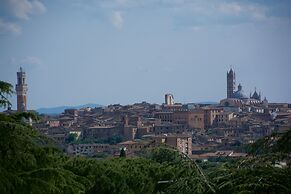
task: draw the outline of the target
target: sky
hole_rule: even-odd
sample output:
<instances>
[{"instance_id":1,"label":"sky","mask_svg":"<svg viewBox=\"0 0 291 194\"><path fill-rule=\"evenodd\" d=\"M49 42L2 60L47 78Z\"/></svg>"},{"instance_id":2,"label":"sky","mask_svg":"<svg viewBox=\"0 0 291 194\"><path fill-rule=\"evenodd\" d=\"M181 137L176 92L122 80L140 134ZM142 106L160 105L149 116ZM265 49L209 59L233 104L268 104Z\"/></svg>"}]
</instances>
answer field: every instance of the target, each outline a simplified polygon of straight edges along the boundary
<instances>
[{"instance_id":1,"label":"sky","mask_svg":"<svg viewBox=\"0 0 291 194\"><path fill-rule=\"evenodd\" d=\"M226 73L231 67L236 71L237 83L241 83L247 96L256 89L271 102L291 102L291 0L243 0L239 1L225 0L51 0L0 0L0 80L16 84L16 73L21 65L26 72L28 87L28 109L66 105L76 105L90 103L105 105L117 103L124 104L146 101L152 103L163 103L165 93L173 93L176 102L186 103L212 101L217 102L226 97ZM14 110L16 107L16 95L12 99Z\"/></svg>"}]
</instances>

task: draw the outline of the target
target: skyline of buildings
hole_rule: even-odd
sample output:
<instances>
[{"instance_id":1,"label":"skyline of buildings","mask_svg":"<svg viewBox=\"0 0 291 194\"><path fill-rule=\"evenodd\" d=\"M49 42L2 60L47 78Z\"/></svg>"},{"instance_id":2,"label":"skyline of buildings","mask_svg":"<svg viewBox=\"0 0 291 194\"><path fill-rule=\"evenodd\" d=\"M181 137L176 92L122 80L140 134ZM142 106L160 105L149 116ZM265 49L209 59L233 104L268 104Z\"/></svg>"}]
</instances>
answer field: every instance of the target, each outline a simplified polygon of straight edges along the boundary
<instances>
[{"instance_id":1,"label":"skyline of buildings","mask_svg":"<svg viewBox=\"0 0 291 194\"><path fill-rule=\"evenodd\" d=\"M89 157L101 155L112 156L118 156L120 149L125 149L128 156L136 156L146 149L165 145L173 148L193 158L198 158L221 157L220 153L225 151L238 157L246 157L245 151L236 145L252 143L258 139L276 132L283 132L289 129L291 125L291 103L269 103L267 99L261 99L261 94L256 91L248 97L244 92L240 83L236 88L236 73L232 68L227 72L226 79L226 98L215 104L207 104L191 103L185 104L178 102L174 102L174 95L169 93L164 94L164 103L160 104L156 104L145 102L127 105L113 104L101 107L86 107L78 109L68 108L59 114L40 114L40 121L34 121L30 118L24 121L43 134L52 138L62 147L65 148L68 154L77 155L83 155ZM33 111L27 105L28 98L27 97L28 85L26 81L28 77L21 66L17 74L17 83L15 87L17 96L17 110L9 108L4 114L12 114L17 111L19 112Z\"/></svg>"},{"instance_id":2,"label":"skyline of buildings","mask_svg":"<svg viewBox=\"0 0 291 194\"><path fill-rule=\"evenodd\" d=\"M242 89L242 86L240 82L238 86L236 91L236 75L235 71L231 68L230 69L227 73L226 80L226 92L227 94L225 99L220 100L220 102L216 102L224 106L238 106L238 104L242 105L243 104L249 105L251 104L268 103L268 101L266 97L265 96L263 100L262 101L261 92L257 93L256 87L253 93L254 94L250 93L249 97L246 95ZM27 95L28 87L26 79L27 79L26 74L22 67L20 67L18 72L17 73L17 83L15 87L17 98L17 111L26 111L27 109ZM165 96L164 101L165 105L170 106L174 106L175 104L174 99L174 95L169 93L168 92ZM209 103L213 105L214 102ZM189 102L190 104L195 102ZM8 108L11 109L11 107Z\"/></svg>"},{"instance_id":3,"label":"skyline of buildings","mask_svg":"<svg viewBox=\"0 0 291 194\"><path fill-rule=\"evenodd\" d=\"M205 159L225 157L248 157L241 145L251 144L258 139L276 132L284 132L291 128L291 103L269 103L266 98L262 101L260 96L256 91L248 97L243 92L242 87L239 83L237 91L235 85L235 72L231 69L226 76L228 85L226 85L227 93L226 98L215 104L194 104L196 103L185 104L177 102L175 104L173 94L168 93L164 95L164 103L160 104L154 104L146 102L130 104L130 105L113 104L101 107L86 107L78 109L69 108L65 110L60 114L50 115L41 115L41 121L32 124L35 128L44 134L56 140L70 155L80 155L88 157L114 157L119 156L120 149L126 150L126 156L137 156L147 149L165 145L176 149L194 159ZM229 91L231 83L231 92Z\"/></svg>"}]
</instances>

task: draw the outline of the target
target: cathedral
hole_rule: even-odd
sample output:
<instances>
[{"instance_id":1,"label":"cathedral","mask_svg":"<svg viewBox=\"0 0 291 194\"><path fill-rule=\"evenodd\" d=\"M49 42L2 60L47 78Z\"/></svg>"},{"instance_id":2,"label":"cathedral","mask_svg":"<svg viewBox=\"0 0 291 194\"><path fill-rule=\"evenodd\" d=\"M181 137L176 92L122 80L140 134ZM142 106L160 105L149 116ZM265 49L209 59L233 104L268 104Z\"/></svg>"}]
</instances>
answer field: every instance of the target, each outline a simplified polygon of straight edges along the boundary
<instances>
[{"instance_id":1,"label":"cathedral","mask_svg":"<svg viewBox=\"0 0 291 194\"><path fill-rule=\"evenodd\" d=\"M238 107L263 104L267 103L267 99L265 98L262 102L261 97L261 93L258 93L255 89L255 92L248 97L244 92L243 88L241 84L238 85L237 90L236 89L236 77L235 73L231 68L230 71L227 72L227 98L220 101L220 105L222 106L229 107Z\"/></svg>"}]
</instances>

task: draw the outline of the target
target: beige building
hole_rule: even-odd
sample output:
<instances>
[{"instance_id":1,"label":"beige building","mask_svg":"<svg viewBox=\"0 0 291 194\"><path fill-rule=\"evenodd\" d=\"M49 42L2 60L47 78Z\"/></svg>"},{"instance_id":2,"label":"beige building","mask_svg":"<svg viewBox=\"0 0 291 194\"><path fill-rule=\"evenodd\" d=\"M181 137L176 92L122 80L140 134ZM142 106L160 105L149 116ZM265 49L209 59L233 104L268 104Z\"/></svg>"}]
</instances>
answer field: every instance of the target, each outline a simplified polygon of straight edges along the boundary
<instances>
[{"instance_id":1,"label":"beige building","mask_svg":"<svg viewBox=\"0 0 291 194\"><path fill-rule=\"evenodd\" d=\"M204 129L205 127L205 122L204 124L205 116L203 112L204 111L197 110L199 111L192 111L189 113L188 122L188 126L191 128L200 129Z\"/></svg>"},{"instance_id":2,"label":"beige building","mask_svg":"<svg viewBox=\"0 0 291 194\"><path fill-rule=\"evenodd\" d=\"M219 115L223 110L219 108L205 108L203 109L204 113L204 120L205 128L210 127L212 126L218 114Z\"/></svg>"},{"instance_id":3,"label":"beige building","mask_svg":"<svg viewBox=\"0 0 291 194\"><path fill-rule=\"evenodd\" d=\"M159 135L154 137L155 142L158 144L166 144L171 147L185 154L190 155L192 154L192 138L191 134L167 134L163 135Z\"/></svg>"},{"instance_id":4,"label":"beige building","mask_svg":"<svg viewBox=\"0 0 291 194\"><path fill-rule=\"evenodd\" d=\"M60 125L60 121L59 120L51 119L53 120L49 120L46 122L49 127L59 127Z\"/></svg>"},{"instance_id":5,"label":"beige building","mask_svg":"<svg viewBox=\"0 0 291 194\"><path fill-rule=\"evenodd\" d=\"M204 112L200 110L195 110L197 111L177 111L173 113L173 123L180 124L187 126L188 128L195 129L204 129Z\"/></svg>"},{"instance_id":6,"label":"beige building","mask_svg":"<svg viewBox=\"0 0 291 194\"><path fill-rule=\"evenodd\" d=\"M215 123L216 125L220 125L227 124L230 120L234 118L234 113L230 112L220 112L220 113L216 115Z\"/></svg>"},{"instance_id":7,"label":"beige building","mask_svg":"<svg viewBox=\"0 0 291 194\"><path fill-rule=\"evenodd\" d=\"M123 134L125 139L128 140L134 140L136 138L137 132L138 129L136 127L132 126L125 126L123 129Z\"/></svg>"}]
</instances>

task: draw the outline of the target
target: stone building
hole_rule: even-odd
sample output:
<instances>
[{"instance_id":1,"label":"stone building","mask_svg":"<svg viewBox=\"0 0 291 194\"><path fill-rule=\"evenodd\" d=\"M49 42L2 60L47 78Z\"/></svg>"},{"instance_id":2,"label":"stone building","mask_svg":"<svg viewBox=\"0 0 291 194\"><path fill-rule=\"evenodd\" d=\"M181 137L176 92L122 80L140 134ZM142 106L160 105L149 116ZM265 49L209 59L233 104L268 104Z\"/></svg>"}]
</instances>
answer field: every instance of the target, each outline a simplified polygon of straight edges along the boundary
<instances>
[{"instance_id":1,"label":"stone building","mask_svg":"<svg viewBox=\"0 0 291 194\"><path fill-rule=\"evenodd\" d=\"M227 71L227 98L232 98L235 90L236 85L235 84L236 77L235 79L235 73L232 69L232 67L228 73Z\"/></svg>"},{"instance_id":2,"label":"stone building","mask_svg":"<svg viewBox=\"0 0 291 194\"><path fill-rule=\"evenodd\" d=\"M215 120L217 116L218 115L222 112L224 111L220 108L211 108L205 107L207 108L203 108L204 114L204 124L206 128L211 127L214 123Z\"/></svg>"},{"instance_id":3,"label":"stone building","mask_svg":"<svg viewBox=\"0 0 291 194\"><path fill-rule=\"evenodd\" d=\"M96 126L92 127L89 127L83 130L83 134L82 135L84 139L88 139L109 138L115 136L117 136L122 135L122 131L121 128L114 126Z\"/></svg>"},{"instance_id":4,"label":"stone building","mask_svg":"<svg viewBox=\"0 0 291 194\"><path fill-rule=\"evenodd\" d=\"M164 135L159 135L154 137L155 142L158 144L166 144L171 147L185 154L190 155L192 154L192 135L190 134L162 134Z\"/></svg>"},{"instance_id":5,"label":"stone building","mask_svg":"<svg viewBox=\"0 0 291 194\"><path fill-rule=\"evenodd\" d=\"M93 156L97 154L98 153L104 153L113 154L116 152L118 152L118 149L111 145L107 144L72 144L67 147L67 153L74 155L91 156Z\"/></svg>"},{"instance_id":6,"label":"stone building","mask_svg":"<svg viewBox=\"0 0 291 194\"><path fill-rule=\"evenodd\" d=\"M182 124L186 126L187 128L194 129L204 129L205 127L204 120L205 116L203 111L198 109L199 110L184 111L180 111L174 112L173 117L173 122L178 124Z\"/></svg>"},{"instance_id":7,"label":"stone building","mask_svg":"<svg viewBox=\"0 0 291 194\"><path fill-rule=\"evenodd\" d=\"M172 106L170 105L174 105L174 98L172 94L165 94L165 105Z\"/></svg>"},{"instance_id":8,"label":"stone building","mask_svg":"<svg viewBox=\"0 0 291 194\"><path fill-rule=\"evenodd\" d=\"M17 72L17 82L16 86L17 102L17 111L22 112L28 111L27 110L27 94L28 88L26 82L26 74L23 70L21 66L19 72Z\"/></svg>"},{"instance_id":9,"label":"stone building","mask_svg":"<svg viewBox=\"0 0 291 194\"><path fill-rule=\"evenodd\" d=\"M171 111L165 111L163 112L158 112L154 113L154 117L161 120L163 122L173 122L173 112Z\"/></svg>"},{"instance_id":10,"label":"stone building","mask_svg":"<svg viewBox=\"0 0 291 194\"><path fill-rule=\"evenodd\" d=\"M232 112L219 112L219 114L217 114L215 120L214 119L214 123L216 126L227 125L225 124L229 123L230 120L234 118L234 113Z\"/></svg>"},{"instance_id":11,"label":"stone building","mask_svg":"<svg viewBox=\"0 0 291 194\"><path fill-rule=\"evenodd\" d=\"M181 133L186 132L189 130L185 127L186 126L182 124L168 123L163 123L161 124L155 125L154 128L154 133L157 134L174 133Z\"/></svg>"}]
</instances>

